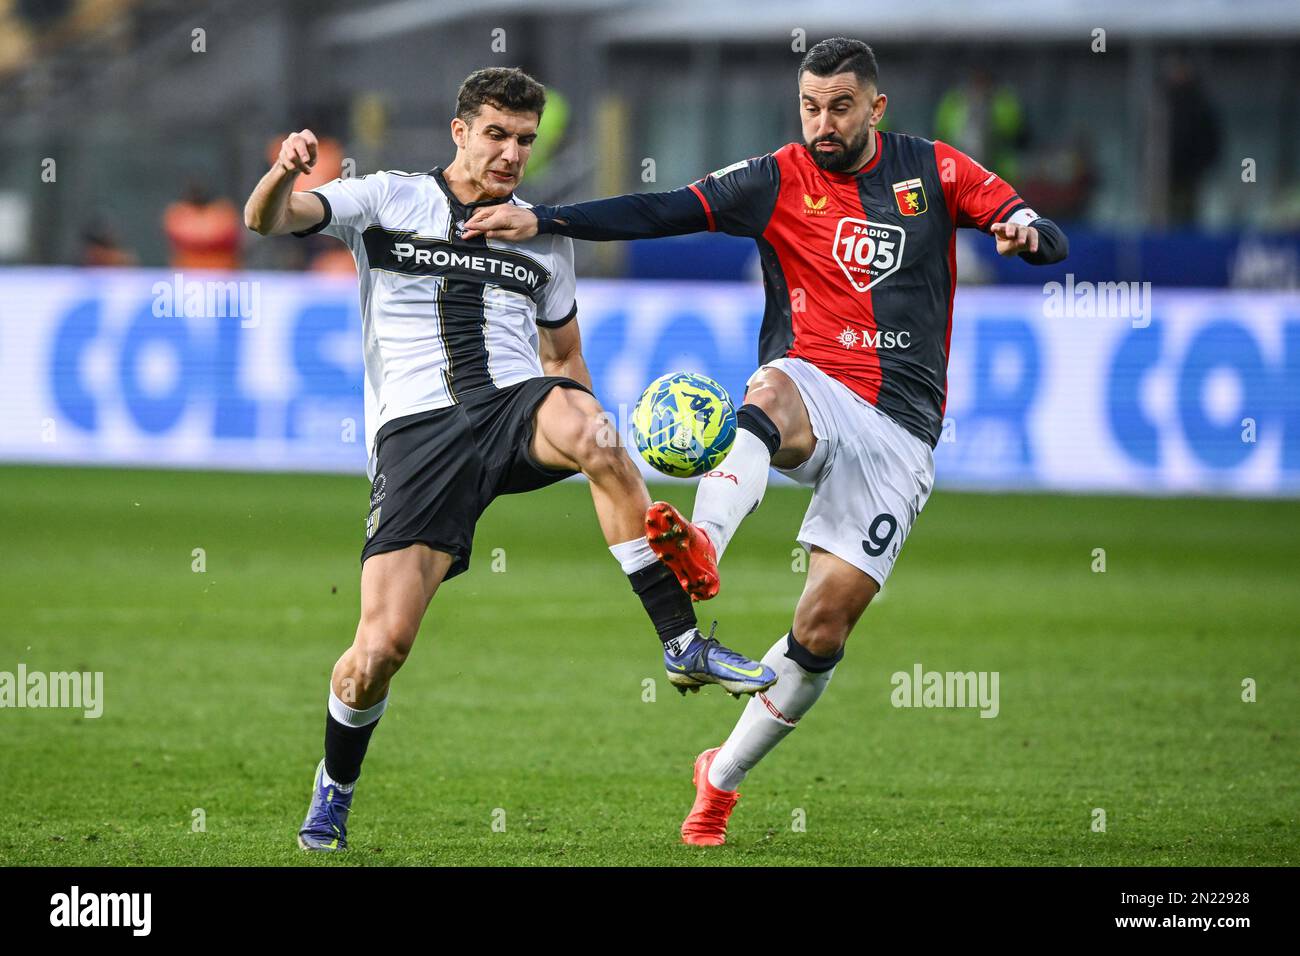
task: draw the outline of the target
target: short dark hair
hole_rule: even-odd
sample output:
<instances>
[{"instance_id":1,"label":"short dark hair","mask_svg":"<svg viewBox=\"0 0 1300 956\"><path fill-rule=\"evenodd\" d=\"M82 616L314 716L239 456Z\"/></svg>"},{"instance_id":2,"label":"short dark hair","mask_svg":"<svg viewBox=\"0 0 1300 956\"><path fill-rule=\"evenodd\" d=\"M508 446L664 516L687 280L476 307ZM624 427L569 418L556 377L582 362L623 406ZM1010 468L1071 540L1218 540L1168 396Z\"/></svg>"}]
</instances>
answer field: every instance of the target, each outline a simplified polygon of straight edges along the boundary
<instances>
[{"instance_id":1,"label":"short dark hair","mask_svg":"<svg viewBox=\"0 0 1300 956\"><path fill-rule=\"evenodd\" d=\"M492 67L478 70L470 74L463 82L458 90L455 116L470 124L485 103L502 110L518 113L529 112L537 113L539 120L544 110L546 98L544 86L522 70L514 67Z\"/></svg>"},{"instance_id":2,"label":"short dark hair","mask_svg":"<svg viewBox=\"0 0 1300 956\"><path fill-rule=\"evenodd\" d=\"M861 85L878 85L878 71L876 58L870 46L862 41L840 37L834 37L819 42L807 52L800 64L797 76L801 77L806 70L816 76L824 77L846 72L853 72Z\"/></svg>"}]
</instances>

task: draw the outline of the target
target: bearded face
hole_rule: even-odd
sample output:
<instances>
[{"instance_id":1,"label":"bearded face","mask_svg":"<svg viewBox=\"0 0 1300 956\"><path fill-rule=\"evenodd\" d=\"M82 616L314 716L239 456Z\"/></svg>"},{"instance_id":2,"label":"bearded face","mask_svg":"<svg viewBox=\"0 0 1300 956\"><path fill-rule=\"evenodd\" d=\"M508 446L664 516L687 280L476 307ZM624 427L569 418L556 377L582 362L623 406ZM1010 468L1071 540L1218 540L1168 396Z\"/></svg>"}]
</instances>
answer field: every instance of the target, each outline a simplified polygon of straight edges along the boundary
<instances>
[{"instance_id":1,"label":"bearded face","mask_svg":"<svg viewBox=\"0 0 1300 956\"><path fill-rule=\"evenodd\" d=\"M805 144L816 164L822 169L833 172L848 172L859 168L872 131L869 126L859 131L854 137L846 142L838 133L831 133L821 136Z\"/></svg>"}]
</instances>

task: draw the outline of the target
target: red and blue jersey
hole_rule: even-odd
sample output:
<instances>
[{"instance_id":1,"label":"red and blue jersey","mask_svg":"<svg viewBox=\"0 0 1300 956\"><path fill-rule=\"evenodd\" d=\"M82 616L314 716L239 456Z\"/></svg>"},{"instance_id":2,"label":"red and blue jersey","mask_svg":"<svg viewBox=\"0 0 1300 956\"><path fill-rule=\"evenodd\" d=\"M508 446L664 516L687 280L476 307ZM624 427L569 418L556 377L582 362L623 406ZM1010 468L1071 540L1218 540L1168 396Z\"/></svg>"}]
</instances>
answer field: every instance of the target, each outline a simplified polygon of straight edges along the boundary
<instances>
[{"instance_id":1,"label":"red and blue jersey","mask_svg":"<svg viewBox=\"0 0 1300 956\"><path fill-rule=\"evenodd\" d=\"M791 143L774 152L726 167L685 188L666 193L633 195L561 207L536 207L540 230L591 239L644 238L707 230L754 238L759 247L767 302L758 345L760 364L782 356L798 357L815 365L932 446L939 440L946 401L948 357L956 280L955 229L968 226L988 232L994 223L1033 224L1040 232L1039 252L1021 256L1034 264L1064 259L1066 239L1056 226L1033 212L1010 185L963 153L943 143L900 134L877 132L873 158L856 172L836 173L819 168L803 144Z\"/></svg>"}]
</instances>

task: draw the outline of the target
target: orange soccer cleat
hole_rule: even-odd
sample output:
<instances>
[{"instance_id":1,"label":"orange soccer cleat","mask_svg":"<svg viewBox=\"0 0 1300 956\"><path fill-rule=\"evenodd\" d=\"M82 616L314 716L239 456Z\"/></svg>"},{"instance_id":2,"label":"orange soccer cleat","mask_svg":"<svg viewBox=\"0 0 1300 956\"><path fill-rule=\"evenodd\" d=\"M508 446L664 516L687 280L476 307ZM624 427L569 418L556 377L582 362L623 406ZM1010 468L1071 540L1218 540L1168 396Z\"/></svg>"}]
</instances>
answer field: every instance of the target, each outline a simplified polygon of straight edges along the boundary
<instances>
[{"instance_id":1,"label":"orange soccer cleat","mask_svg":"<svg viewBox=\"0 0 1300 956\"><path fill-rule=\"evenodd\" d=\"M725 843L727 821L739 797L739 792L722 791L711 785L708 779L709 769L721 747L705 750L695 760L693 782L697 790L695 801L681 828L683 843L704 846L721 845Z\"/></svg>"},{"instance_id":2,"label":"orange soccer cleat","mask_svg":"<svg viewBox=\"0 0 1300 956\"><path fill-rule=\"evenodd\" d=\"M717 595L720 585L715 548L705 532L685 519L670 503L654 502L646 513L645 524L650 547L674 573L684 589L697 601L707 600Z\"/></svg>"}]
</instances>

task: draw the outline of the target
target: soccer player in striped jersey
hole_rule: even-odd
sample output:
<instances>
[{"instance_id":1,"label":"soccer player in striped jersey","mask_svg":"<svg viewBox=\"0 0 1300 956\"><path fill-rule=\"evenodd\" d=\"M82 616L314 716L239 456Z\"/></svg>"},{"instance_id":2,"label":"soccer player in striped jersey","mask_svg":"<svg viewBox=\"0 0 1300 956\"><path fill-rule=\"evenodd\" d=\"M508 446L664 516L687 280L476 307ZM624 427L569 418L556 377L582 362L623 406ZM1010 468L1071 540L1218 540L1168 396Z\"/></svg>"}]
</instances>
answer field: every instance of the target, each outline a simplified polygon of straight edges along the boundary
<instances>
[{"instance_id":1,"label":"soccer player in striped jersey","mask_svg":"<svg viewBox=\"0 0 1300 956\"><path fill-rule=\"evenodd\" d=\"M314 166L317 141L309 129L291 135L245 205L246 225L263 235L327 233L348 244L356 260L360 285L371 497L362 555L360 620L353 643L334 666L326 716L325 756L317 767L310 810L297 838L303 849L329 851L347 848L346 820L370 736L388 704L390 682L409 654L427 607L441 583L468 568L476 520L496 496L538 489L579 472L587 477L602 532L660 636L668 679L684 693L714 682L736 696L765 690L777 680L773 669L730 650L698 630L691 597L647 542L643 517L651 502L645 484L591 391L577 327L572 240L554 234L517 241L462 237L459 230L476 210L501 206L529 208L513 191L521 182L545 104L544 87L518 69L494 68L473 72L461 86L451 130L457 153L449 167L416 174L392 171L334 181L312 191L293 191L294 179Z\"/></svg>"},{"instance_id":2,"label":"soccer player in striped jersey","mask_svg":"<svg viewBox=\"0 0 1300 956\"><path fill-rule=\"evenodd\" d=\"M466 235L519 239L539 234L598 240L646 238L716 230L756 239L760 252L767 303L759 341L759 368L749 381L733 449L720 467L699 481L692 526L667 503L656 503L647 514L648 536L698 598L711 597L717 587L700 587L698 570L720 557L743 518L760 504L771 466L815 489L797 539L811 552L806 584L789 628L763 657L781 680L751 700L724 745L700 753L695 765L696 800L681 830L687 844L721 844L741 781L806 715L825 689L857 621L886 579L932 487L935 448L943 422L956 265L954 229L969 226L992 236L999 253L1037 264L1057 263L1067 255L1067 239L1053 222L1037 215L1001 177L945 143L878 130L888 99L879 91L875 55L863 42L837 37L812 47L797 70L803 141L727 167L682 189L552 207L482 210L471 219Z\"/></svg>"}]
</instances>

